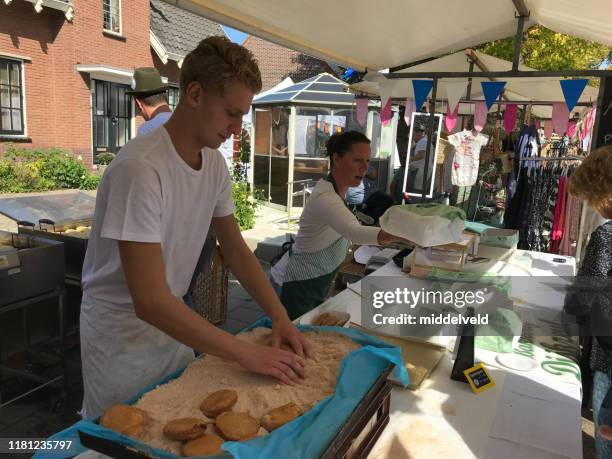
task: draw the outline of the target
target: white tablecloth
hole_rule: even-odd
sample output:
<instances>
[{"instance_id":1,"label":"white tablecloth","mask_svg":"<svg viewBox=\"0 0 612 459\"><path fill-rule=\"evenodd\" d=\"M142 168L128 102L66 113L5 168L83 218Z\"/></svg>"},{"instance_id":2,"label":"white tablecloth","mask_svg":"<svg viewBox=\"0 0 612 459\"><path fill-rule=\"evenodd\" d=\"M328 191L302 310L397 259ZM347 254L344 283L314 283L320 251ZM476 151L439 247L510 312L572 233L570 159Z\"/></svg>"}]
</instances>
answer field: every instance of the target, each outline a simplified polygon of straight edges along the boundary
<instances>
[{"instance_id":1,"label":"white tablecloth","mask_svg":"<svg viewBox=\"0 0 612 459\"><path fill-rule=\"evenodd\" d=\"M488 458L503 459L582 458L581 409L581 389L578 366L570 360L548 351L546 346L536 345L531 350L538 365L533 371L513 371L498 364L493 352L476 349L476 360L484 362L491 374L496 386L475 395L466 383L450 380L452 365L451 354L447 353L426 382L416 391L395 387L392 393L390 422L370 454L372 458L412 459L427 458ZM465 270L494 272L501 275L547 277L547 283L553 286L550 294L559 296L550 303L561 309L563 305L563 290L554 288L555 281L561 284L567 281L558 276L573 276L575 272L574 258L535 252L517 251L481 246L477 255L490 258L490 262L467 265ZM361 312L360 286L355 284L299 319L301 323L307 323L323 310L338 310L350 312L352 321L359 323ZM405 279L406 286L420 282L410 278L390 262L370 276L396 276ZM519 292L524 302L538 304L538 292L533 291ZM572 343L578 353L577 341ZM563 264L552 259L564 259Z\"/></svg>"}]
</instances>

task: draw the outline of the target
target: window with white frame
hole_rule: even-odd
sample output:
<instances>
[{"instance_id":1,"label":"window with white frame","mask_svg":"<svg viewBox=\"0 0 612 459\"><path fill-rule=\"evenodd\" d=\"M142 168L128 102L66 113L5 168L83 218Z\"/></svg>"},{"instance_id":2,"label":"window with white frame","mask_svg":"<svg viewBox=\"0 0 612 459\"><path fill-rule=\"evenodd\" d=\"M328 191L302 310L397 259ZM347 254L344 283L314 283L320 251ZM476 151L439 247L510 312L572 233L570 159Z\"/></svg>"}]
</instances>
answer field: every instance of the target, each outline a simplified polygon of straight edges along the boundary
<instances>
[{"instance_id":1,"label":"window with white frame","mask_svg":"<svg viewBox=\"0 0 612 459\"><path fill-rule=\"evenodd\" d=\"M24 135L23 102L22 69L22 63L18 61L6 59L0 57L0 135Z\"/></svg>"},{"instance_id":2,"label":"window with white frame","mask_svg":"<svg viewBox=\"0 0 612 459\"><path fill-rule=\"evenodd\" d=\"M103 0L103 23L104 30L117 34L121 34L121 7L120 0Z\"/></svg>"},{"instance_id":3,"label":"window with white frame","mask_svg":"<svg viewBox=\"0 0 612 459\"><path fill-rule=\"evenodd\" d=\"M170 86L168 88L168 104L172 110L174 110L179 101L180 97L180 92L178 87Z\"/></svg>"}]
</instances>

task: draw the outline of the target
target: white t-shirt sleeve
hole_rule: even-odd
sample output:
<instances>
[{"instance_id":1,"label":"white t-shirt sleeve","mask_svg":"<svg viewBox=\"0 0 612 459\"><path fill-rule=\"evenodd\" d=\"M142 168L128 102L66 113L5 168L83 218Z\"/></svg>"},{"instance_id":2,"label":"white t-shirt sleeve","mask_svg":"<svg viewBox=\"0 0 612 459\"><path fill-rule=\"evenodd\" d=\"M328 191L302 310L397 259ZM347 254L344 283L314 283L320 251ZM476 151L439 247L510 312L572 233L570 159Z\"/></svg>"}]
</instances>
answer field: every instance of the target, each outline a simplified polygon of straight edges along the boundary
<instances>
[{"instance_id":1,"label":"white t-shirt sleeve","mask_svg":"<svg viewBox=\"0 0 612 459\"><path fill-rule=\"evenodd\" d=\"M160 179L155 170L141 160L129 158L122 161L106 172L107 174L105 187L108 191L105 195L107 202L101 230L101 237L111 239L127 241L157 243L161 243L161 230L162 194Z\"/></svg>"},{"instance_id":2,"label":"white t-shirt sleeve","mask_svg":"<svg viewBox=\"0 0 612 459\"><path fill-rule=\"evenodd\" d=\"M327 224L342 236L356 244L362 244L377 245L380 228L361 225L354 215L344 204L338 195L332 191L321 193L312 209L313 215L317 220L325 222Z\"/></svg>"},{"instance_id":3,"label":"white t-shirt sleeve","mask_svg":"<svg viewBox=\"0 0 612 459\"><path fill-rule=\"evenodd\" d=\"M221 187L212 217L224 217L233 214L234 210L234 206L232 198L232 185L230 179L228 170L224 162L223 156L219 152L219 157L223 162L221 163L222 167L219 167L219 172L221 175Z\"/></svg>"},{"instance_id":4,"label":"white t-shirt sleeve","mask_svg":"<svg viewBox=\"0 0 612 459\"><path fill-rule=\"evenodd\" d=\"M427 139L428 138L424 137L420 139L415 146L415 154L419 152L420 151L426 151L427 145Z\"/></svg>"}]
</instances>

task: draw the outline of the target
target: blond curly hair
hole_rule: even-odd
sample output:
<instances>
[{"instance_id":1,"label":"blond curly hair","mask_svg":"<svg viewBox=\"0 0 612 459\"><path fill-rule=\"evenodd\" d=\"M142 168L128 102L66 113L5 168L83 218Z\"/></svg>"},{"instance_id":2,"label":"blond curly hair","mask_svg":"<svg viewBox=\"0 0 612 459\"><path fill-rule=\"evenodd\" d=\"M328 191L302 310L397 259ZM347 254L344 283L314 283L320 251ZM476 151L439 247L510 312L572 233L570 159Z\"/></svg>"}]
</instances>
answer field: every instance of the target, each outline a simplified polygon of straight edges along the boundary
<instances>
[{"instance_id":1,"label":"blond curly hair","mask_svg":"<svg viewBox=\"0 0 612 459\"><path fill-rule=\"evenodd\" d=\"M187 86L194 81L198 81L205 88L217 94L223 94L231 82L236 81L243 84L254 93L260 92L262 87L261 76L257 63L251 52L242 46L233 43L225 37L219 36L212 36L201 41L196 48L186 56L181 67L180 76L180 82L181 94L185 94Z\"/></svg>"},{"instance_id":2,"label":"blond curly hair","mask_svg":"<svg viewBox=\"0 0 612 459\"><path fill-rule=\"evenodd\" d=\"M573 195L587 202L592 207L603 214L609 215L612 211L612 145L608 145L597 149L589 154L583 162L574 172L570 177L569 182L569 192Z\"/></svg>"}]
</instances>

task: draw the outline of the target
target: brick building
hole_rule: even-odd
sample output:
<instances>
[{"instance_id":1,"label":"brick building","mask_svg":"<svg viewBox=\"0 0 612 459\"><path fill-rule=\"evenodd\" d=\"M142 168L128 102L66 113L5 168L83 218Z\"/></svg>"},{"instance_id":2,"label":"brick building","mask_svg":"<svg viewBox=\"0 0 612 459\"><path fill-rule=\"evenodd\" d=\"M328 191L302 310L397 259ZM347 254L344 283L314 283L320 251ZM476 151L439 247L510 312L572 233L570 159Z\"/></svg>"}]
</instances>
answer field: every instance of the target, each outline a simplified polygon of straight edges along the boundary
<instances>
[{"instance_id":1,"label":"brick building","mask_svg":"<svg viewBox=\"0 0 612 459\"><path fill-rule=\"evenodd\" d=\"M158 0L0 0L0 153L8 141L26 147L62 147L80 155L87 165L92 165L98 153L106 151L115 152L133 136L142 120L137 114L132 99L124 93L131 85L133 68L143 66L156 66L172 88L169 92L169 103L174 105L178 98L178 76L182 59L203 37L225 34L218 24Z\"/></svg>"},{"instance_id":2,"label":"brick building","mask_svg":"<svg viewBox=\"0 0 612 459\"><path fill-rule=\"evenodd\" d=\"M339 73L339 69L335 66L321 60L302 53L267 41L251 35L245 41L242 45L253 53L258 62L262 76L262 90L265 91L275 86L289 76L296 83L307 79L322 73L328 73L335 75Z\"/></svg>"}]
</instances>

